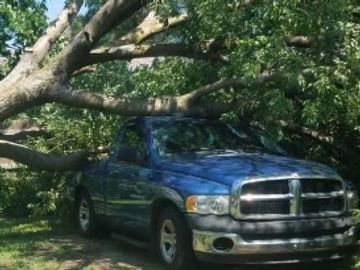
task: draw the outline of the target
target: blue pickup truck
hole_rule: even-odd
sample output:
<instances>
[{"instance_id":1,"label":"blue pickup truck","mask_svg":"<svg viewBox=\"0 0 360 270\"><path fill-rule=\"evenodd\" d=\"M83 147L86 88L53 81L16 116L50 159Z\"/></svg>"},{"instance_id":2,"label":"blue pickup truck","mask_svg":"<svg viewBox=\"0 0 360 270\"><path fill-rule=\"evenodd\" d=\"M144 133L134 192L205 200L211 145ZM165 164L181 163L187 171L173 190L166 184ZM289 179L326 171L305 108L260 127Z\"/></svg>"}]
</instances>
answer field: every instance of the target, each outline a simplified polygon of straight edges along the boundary
<instances>
[{"instance_id":1,"label":"blue pickup truck","mask_svg":"<svg viewBox=\"0 0 360 270\"><path fill-rule=\"evenodd\" d=\"M350 210L358 205L357 194L354 188L329 167L314 162L294 159L268 150L257 136L248 131L236 130L220 121L177 117L139 117L128 121L121 128L108 157L88 164L76 178L75 198L77 223L81 234L88 237L99 231L110 230L140 243L149 243L167 269L191 269L199 261L233 264L248 263L300 262L343 258L355 247L357 232L350 216Z\"/></svg>"}]
</instances>

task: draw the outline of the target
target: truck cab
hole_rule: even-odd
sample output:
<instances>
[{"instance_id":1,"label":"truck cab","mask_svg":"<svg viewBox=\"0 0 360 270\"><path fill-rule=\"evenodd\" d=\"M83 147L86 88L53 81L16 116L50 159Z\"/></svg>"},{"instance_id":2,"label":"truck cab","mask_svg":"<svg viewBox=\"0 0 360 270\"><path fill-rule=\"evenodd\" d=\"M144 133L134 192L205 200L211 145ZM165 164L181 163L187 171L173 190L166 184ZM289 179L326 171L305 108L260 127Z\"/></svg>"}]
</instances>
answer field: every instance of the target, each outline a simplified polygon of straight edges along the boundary
<instances>
[{"instance_id":1,"label":"truck cab","mask_svg":"<svg viewBox=\"0 0 360 270\"><path fill-rule=\"evenodd\" d=\"M121 128L108 157L88 164L76 178L75 197L78 227L81 234L88 237L107 228L125 236L149 244L159 257L166 269L191 269L200 261L229 264L248 263L284 263L339 259L349 254L355 247L357 231L349 212L358 205L356 189L328 166L313 162L291 158L281 153L269 151L254 134L248 131L235 129L218 120L198 119L178 117L138 117L125 123Z\"/></svg>"}]
</instances>

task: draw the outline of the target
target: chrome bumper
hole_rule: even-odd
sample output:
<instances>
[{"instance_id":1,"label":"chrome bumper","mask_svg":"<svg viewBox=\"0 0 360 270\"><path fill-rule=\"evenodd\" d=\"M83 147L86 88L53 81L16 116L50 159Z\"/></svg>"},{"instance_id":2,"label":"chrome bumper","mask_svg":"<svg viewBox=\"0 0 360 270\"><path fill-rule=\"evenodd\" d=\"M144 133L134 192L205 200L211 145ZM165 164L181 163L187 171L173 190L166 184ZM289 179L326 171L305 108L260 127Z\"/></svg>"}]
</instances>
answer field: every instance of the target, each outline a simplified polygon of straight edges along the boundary
<instances>
[{"instance_id":1,"label":"chrome bumper","mask_svg":"<svg viewBox=\"0 0 360 270\"><path fill-rule=\"evenodd\" d=\"M312 251L319 251L334 250L349 247L356 243L356 233L355 227L351 227L349 230L343 233L316 237L312 238L298 238L282 239L260 240L256 240L246 241L238 234L213 232L193 230L193 247L194 251L206 254L221 255L263 255L267 254L292 253ZM232 240L233 244L233 247L226 250L220 250L215 248L213 242L219 238L226 238Z\"/></svg>"}]
</instances>

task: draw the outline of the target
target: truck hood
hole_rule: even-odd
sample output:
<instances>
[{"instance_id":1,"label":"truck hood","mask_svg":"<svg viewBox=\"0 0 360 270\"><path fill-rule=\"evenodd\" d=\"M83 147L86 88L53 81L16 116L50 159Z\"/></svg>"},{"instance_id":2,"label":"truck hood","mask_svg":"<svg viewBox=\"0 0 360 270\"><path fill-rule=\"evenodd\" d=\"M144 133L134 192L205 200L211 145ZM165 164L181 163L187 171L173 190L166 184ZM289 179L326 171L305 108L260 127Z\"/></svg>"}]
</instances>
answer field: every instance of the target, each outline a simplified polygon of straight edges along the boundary
<instances>
[{"instance_id":1,"label":"truck hood","mask_svg":"<svg viewBox=\"0 0 360 270\"><path fill-rule=\"evenodd\" d=\"M295 159L287 157L257 153L253 154L245 153L227 153L223 154L216 154L200 155L189 157L179 157L160 162L160 169L182 174L189 175L209 180L223 185L230 186L236 181L256 177L270 177L286 176L294 174L301 176L325 176L330 178L339 176L335 171L327 166L317 163L309 161Z\"/></svg>"}]
</instances>

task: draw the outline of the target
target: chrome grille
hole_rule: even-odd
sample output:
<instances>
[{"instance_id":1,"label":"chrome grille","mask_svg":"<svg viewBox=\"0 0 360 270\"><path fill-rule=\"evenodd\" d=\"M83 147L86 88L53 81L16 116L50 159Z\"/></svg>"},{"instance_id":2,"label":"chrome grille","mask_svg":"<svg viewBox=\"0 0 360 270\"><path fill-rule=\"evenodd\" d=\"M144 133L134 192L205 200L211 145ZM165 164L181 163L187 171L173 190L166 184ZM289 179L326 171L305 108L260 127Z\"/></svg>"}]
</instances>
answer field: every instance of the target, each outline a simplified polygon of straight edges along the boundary
<instances>
[{"instance_id":1,"label":"chrome grille","mask_svg":"<svg viewBox=\"0 0 360 270\"><path fill-rule=\"evenodd\" d=\"M283 178L271 180L267 179L248 180L234 187L231 199L231 212L234 217L239 218L284 218L308 216L329 216L342 214L346 210L344 186L342 180L338 179L316 178L307 178L295 179Z\"/></svg>"}]
</instances>

